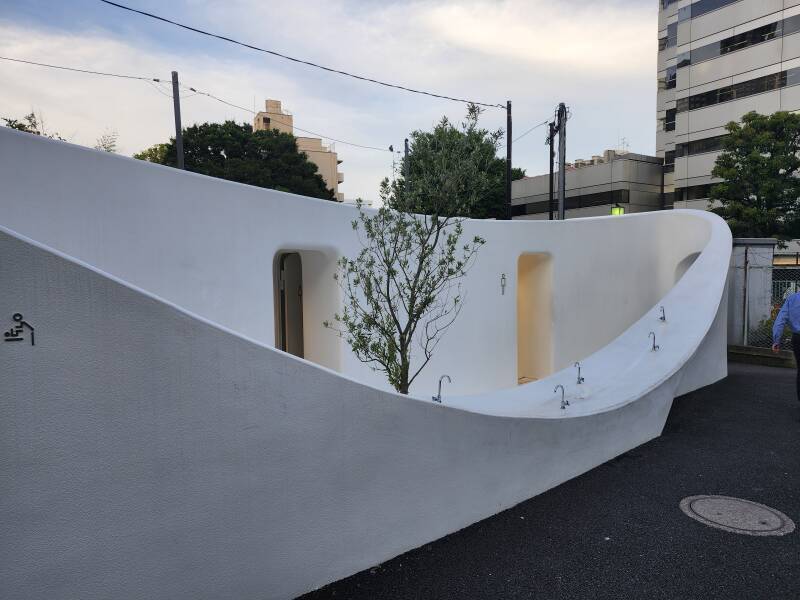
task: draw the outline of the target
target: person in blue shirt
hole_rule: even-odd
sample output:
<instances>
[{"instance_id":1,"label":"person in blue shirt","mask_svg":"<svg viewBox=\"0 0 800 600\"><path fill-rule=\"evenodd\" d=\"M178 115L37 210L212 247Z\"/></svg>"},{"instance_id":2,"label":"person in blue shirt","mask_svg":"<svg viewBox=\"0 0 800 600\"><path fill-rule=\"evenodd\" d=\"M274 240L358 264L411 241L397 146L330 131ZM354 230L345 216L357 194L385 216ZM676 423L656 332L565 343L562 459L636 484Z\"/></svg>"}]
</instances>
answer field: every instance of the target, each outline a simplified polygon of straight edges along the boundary
<instances>
[{"instance_id":1,"label":"person in blue shirt","mask_svg":"<svg viewBox=\"0 0 800 600\"><path fill-rule=\"evenodd\" d=\"M798 367L797 378L797 388L798 400L800 400L800 292L790 295L785 301L775 320L773 328L773 342L772 349L776 354L780 349L780 341L787 323L792 333L792 347Z\"/></svg>"}]
</instances>

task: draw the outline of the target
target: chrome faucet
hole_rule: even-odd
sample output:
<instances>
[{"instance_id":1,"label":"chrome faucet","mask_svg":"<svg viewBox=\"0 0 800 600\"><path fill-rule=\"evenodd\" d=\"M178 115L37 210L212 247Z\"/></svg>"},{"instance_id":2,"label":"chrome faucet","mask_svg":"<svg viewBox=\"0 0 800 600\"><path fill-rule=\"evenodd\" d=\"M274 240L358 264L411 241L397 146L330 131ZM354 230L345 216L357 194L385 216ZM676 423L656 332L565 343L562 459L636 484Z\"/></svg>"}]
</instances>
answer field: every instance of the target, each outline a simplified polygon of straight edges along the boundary
<instances>
[{"instance_id":1,"label":"chrome faucet","mask_svg":"<svg viewBox=\"0 0 800 600\"><path fill-rule=\"evenodd\" d=\"M649 337L652 337L653 341L652 350L654 352L659 350L660 346L656 344L656 336L655 332L651 331L649 334Z\"/></svg>"},{"instance_id":2,"label":"chrome faucet","mask_svg":"<svg viewBox=\"0 0 800 600\"><path fill-rule=\"evenodd\" d=\"M666 322L665 310L664 306L662 306L660 307L661 315L658 319L662 322Z\"/></svg>"},{"instance_id":3,"label":"chrome faucet","mask_svg":"<svg viewBox=\"0 0 800 600\"><path fill-rule=\"evenodd\" d=\"M575 362L574 365L578 370L577 380L577 384L579 385L585 382L585 378L581 376L581 366L580 362Z\"/></svg>"},{"instance_id":4,"label":"chrome faucet","mask_svg":"<svg viewBox=\"0 0 800 600\"><path fill-rule=\"evenodd\" d=\"M555 394L560 388L561 392L561 403L560 407L563 411L569 404L569 401L565 399L565 390L563 385L560 384L555 387L554 392Z\"/></svg>"},{"instance_id":5,"label":"chrome faucet","mask_svg":"<svg viewBox=\"0 0 800 600\"><path fill-rule=\"evenodd\" d=\"M438 394L431 399L435 402L441 403L442 391L442 381L446 378L448 381L448 383L452 383L450 376L445 374L440 377L438 387Z\"/></svg>"}]
</instances>

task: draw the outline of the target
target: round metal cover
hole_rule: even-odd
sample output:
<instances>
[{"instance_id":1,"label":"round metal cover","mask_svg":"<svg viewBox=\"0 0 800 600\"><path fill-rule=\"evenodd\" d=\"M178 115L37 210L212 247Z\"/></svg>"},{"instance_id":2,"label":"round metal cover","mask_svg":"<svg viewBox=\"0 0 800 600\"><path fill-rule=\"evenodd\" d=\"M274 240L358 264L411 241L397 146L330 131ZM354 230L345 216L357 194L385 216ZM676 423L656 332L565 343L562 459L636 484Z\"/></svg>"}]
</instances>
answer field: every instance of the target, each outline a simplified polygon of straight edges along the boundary
<instances>
[{"instance_id":1,"label":"round metal cover","mask_svg":"<svg viewBox=\"0 0 800 600\"><path fill-rule=\"evenodd\" d=\"M747 500L717 495L701 495L684 498L680 503L680 508L688 516L706 525L734 533L758 536L776 536L788 534L795 530L795 525L791 519L779 511L758 503Z\"/></svg>"}]
</instances>

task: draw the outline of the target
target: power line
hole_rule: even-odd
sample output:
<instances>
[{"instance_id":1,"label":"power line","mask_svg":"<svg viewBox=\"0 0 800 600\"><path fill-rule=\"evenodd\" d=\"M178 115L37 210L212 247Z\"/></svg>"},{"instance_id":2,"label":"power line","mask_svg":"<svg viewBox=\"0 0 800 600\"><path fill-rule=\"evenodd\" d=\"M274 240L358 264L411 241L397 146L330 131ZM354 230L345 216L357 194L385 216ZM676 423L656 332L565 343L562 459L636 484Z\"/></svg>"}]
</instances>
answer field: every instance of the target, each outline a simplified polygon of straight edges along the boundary
<instances>
[{"instance_id":1,"label":"power line","mask_svg":"<svg viewBox=\"0 0 800 600\"><path fill-rule=\"evenodd\" d=\"M291 126L296 130L328 140L338 143L359 148L387 152L391 151L387 148L383 148L370 146L346 141L335 138L316 132L304 129L296 126L292 123ZM255 115L257 113L251 109L232 103L207 92L201 91L189 86L180 86L199 95L203 95L223 104L249 113ZM289 126L290 123L275 119L278 123Z\"/></svg>"},{"instance_id":2,"label":"power line","mask_svg":"<svg viewBox=\"0 0 800 600\"><path fill-rule=\"evenodd\" d=\"M168 82L159 78L128 75L62 66L1 56L0 59L14 62L66 71L105 76L133 80L145 81L161 94L172 99L172 94L165 91L156 84ZM389 152L388 148L382 148L359 144L338 139L298 127L292 126L297 130L345 145L378 151ZM194 88L181 85L182 88L190 90L195 93L181 99L191 98L195 95L202 95L232 107L254 114L257 114L250 109L229 102L207 92L200 91Z\"/></svg>"},{"instance_id":3,"label":"power line","mask_svg":"<svg viewBox=\"0 0 800 600\"><path fill-rule=\"evenodd\" d=\"M127 75L83 69L61 66L13 58L0 56L0 59L20 63L44 67L75 72L119 78L134 80L161 82L161 79L150 77Z\"/></svg>"},{"instance_id":4,"label":"power line","mask_svg":"<svg viewBox=\"0 0 800 600\"><path fill-rule=\"evenodd\" d=\"M244 47L318 69L386 87L403 90L408 92L469 104L474 104L486 107L507 109L505 105L486 103L434 93L386 82L325 66L309 61L293 57L276 51L263 48L177 22L157 15L108 0L99 0L105 4L176 26L177 27Z\"/></svg>"},{"instance_id":5,"label":"power line","mask_svg":"<svg viewBox=\"0 0 800 600\"><path fill-rule=\"evenodd\" d=\"M513 142L516 142L530 133L535 130L545 125L549 122L549 119L548 119L532 127L519 136L513 139Z\"/></svg>"}]
</instances>

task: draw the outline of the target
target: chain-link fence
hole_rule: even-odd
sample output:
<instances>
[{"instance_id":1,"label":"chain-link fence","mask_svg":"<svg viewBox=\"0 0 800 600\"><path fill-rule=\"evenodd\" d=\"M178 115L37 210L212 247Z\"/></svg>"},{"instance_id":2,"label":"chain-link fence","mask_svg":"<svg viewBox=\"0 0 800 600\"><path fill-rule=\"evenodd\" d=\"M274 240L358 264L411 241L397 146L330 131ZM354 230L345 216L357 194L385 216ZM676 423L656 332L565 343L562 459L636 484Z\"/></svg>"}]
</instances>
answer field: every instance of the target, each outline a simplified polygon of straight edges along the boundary
<instances>
[{"instance_id":1,"label":"chain-link fence","mask_svg":"<svg viewBox=\"0 0 800 600\"><path fill-rule=\"evenodd\" d=\"M744 328L743 342L745 346L768 348L772 346L772 332L775 319L784 302L791 294L800 292L800 268L777 268L770 266L749 266L744 280L745 284L741 290L744 294L743 310ZM781 349L791 350L791 333L787 326L781 340Z\"/></svg>"}]
</instances>

